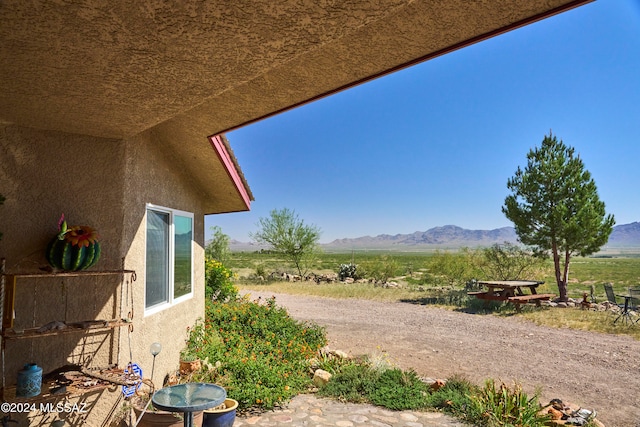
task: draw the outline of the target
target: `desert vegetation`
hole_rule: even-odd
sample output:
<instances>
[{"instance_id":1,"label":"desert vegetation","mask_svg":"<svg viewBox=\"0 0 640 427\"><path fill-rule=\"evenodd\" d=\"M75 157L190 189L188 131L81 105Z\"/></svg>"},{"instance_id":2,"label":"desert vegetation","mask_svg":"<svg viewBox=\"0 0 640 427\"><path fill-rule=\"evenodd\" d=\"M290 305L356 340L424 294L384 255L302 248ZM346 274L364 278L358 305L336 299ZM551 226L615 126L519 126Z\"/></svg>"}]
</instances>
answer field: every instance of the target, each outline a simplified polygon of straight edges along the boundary
<instances>
[{"instance_id":1,"label":"desert vegetation","mask_svg":"<svg viewBox=\"0 0 640 427\"><path fill-rule=\"evenodd\" d=\"M279 406L297 394L313 390L312 371L318 367L331 373L332 380L316 389L320 394L354 402L368 402L391 409L419 409L444 411L475 425L544 425L548 418L540 410L537 394L527 395L520 384L502 384L490 379L481 387L461 377L448 378L443 387L431 388L411 370L403 370L369 355L348 359L330 358L321 350L327 341L325 330L318 325L296 321L272 299L253 300L241 296L239 289L310 295L438 305L453 310L465 310L487 315L521 316L539 324L629 335L640 340L640 329L611 324L610 313L589 310L533 308L518 313L508 304L495 303L485 308L482 302L466 296L479 279L517 279L544 280L543 293L555 289L554 267L551 261L536 257L524 248L506 244L479 249L464 248L459 250L412 253L367 251L346 253L316 253L304 276L295 262L271 251L239 252L223 251L225 264L210 256L217 251L209 251L206 263L206 317L188 330L187 349L204 361L202 369L186 380L218 383L227 388L229 395L239 401L241 411L263 410ZM612 283L619 293L640 283L640 256L627 253L623 256L591 257L575 258L572 263L572 278L568 288L569 296L578 299L586 295L596 301L606 300L602 283Z\"/></svg>"},{"instance_id":2,"label":"desert vegetation","mask_svg":"<svg viewBox=\"0 0 640 427\"><path fill-rule=\"evenodd\" d=\"M481 265L482 250L464 248L459 250L422 252L399 252L365 251L345 253L320 253L310 269L313 275L334 274L337 280L341 265L355 264L359 279L372 279L359 282L372 284L367 286L373 299L386 299L375 295L385 293L373 288L386 288L375 284L371 272L386 270L391 272L389 279L402 285L401 291L388 293L399 296L394 299L404 298L403 293L423 292L428 293L431 289L462 288L472 279L499 280L508 277L497 277ZM595 286L595 299L606 300L602 283L612 283L616 291L625 291L627 287L640 286L640 250L636 253L627 251L622 255L610 254L605 256L575 257L572 263L572 275L568 287L569 297L581 298L584 292L591 293L591 285ZM268 251L232 252L227 265L237 276L236 284L240 286L268 285L277 286L283 282L282 275L295 271L284 260ZM554 267L549 259L533 264L520 279L543 280L545 291L553 292L555 287ZM326 284L314 288L311 281L300 280L300 286L282 286L290 289L305 288L309 294L327 295ZM350 290L341 291L335 289L335 296L349 296ZM336 287L345 289L344 283L336 282ZM356 296L361 296L354 290Z\"/></svg>"},{"instance_id":3,"label":"desert vegetation","mask_svg":"<svg viewBox=\"0 0 640 427\"><path fill-rule=\"evenodd\" d=\"M497 276L496 262L486 258L500 257L495 248L454 250L416 253L384 252L319 253L306 278L292 275L293 269L279 257L267 251L233 252L229 259L229 267L237 276L236 285L246 289L267 289L276 292L343 298L353 298L441 305L453 309L514 316L515 310L510 304L493 303L486 306L483 302L467 296L467 291L474 286L475 280L512 279L540 280L546 282L538 290L544 293L556 293L557 289L552 261L533 258L526 262L516 257L511 267L523 272L518 276ZM623 255L614 255L587 257L575 257L572 263L572 276L568 284L568 297L581 301L586 293L589 301L601 302L606 301L603 283L611 283L618 294L626 293L628 288L640 285L640 254L627 252ZM537 323L557 327L570 327L607 333L628 334L640 339L640 328L624 328L607 320L612 313L583 310L550 310L543 308L532 307L524 310L520 315ZM508 253L514 248L503 247L499 250ZM333 278L325 281L316 281L317 277ZM520 268L527 262L526 268Z\"/></svg>"},{"instance_id":4,"label":"desert vegetation","mask_svg":"<svg viewBox=\"0 0 640 427\"><path fill-rule=\"evenodd\" d=\"M207 300L206 319L197 322L187 332L186 351L203 361L203 366L182 380L218 383L225 387L229 395L238 401L240 412L267 410L280 405L299 393L316 390L321 395L352 402L367 402L393 410L415 409L420 410L440 410L478 426L522 425L543 426L550 416L541 412L537 394L529 397L518 383L509 386L489 380L482 388L461 377L454 377L445 382L428 385L412 370L403 370L394 366L385 359L365 356L357 358L334 357L321 349L327 343L325 330L317 325L292 319L284 309L276 305L275 299L251 300L245 297L223 302ZM331 373L333 377L328 383L313 386L312 373L319 368Z\"/></svg>"},{"instance_id":5,"label":"desert vegetation","mask_svg":"<svg viewBox=\"0 0 640 427\"><path fill-rule=\"evenodd\" d=\"M524 248L506 244L478 249L464 248L456 250L414 253L365 251L346 253L316 253L304 276L294 261L272 251L226 252L224 264L209 256L206 265L207 304L206 317L191 329L188 347L204 361L204 368L188 380L222 383L240 403L240 411L262 410L280 406L296 394L313 390L312 371L318 367L333 374L331 381L317 389L320 394L354 402L368 402L391 409L409 409L442 410L475 425L543 425L548 420L540 411L537 393L528 395L518 383L506 384L490 379L483 385L474 384L463 377L448 378L443 387L431 388L411 370L403 370L369 355L346 359L326 357L321 348L326 344L325 330L319 326L294 320L272 299L253 300L241 296L239 290L324 296L437 305L448 309L470 311L483 315L521 316L533 322L550 326L629 335L640 340L640 328L612 324L610 312L574 308L560 309L533 307L517 313L509 304L493 303L486 307L483 302L467 296L478 280L499 279L544 280L541 292L553 292L556 287L554 266L551 260L538 258ZM612 283L619 294L640 283L640 255L627 252L623 255L576 257L572 262L572 278L568 285L568 297L578 299L587 298L599 302L606 300L603 283Z\"/></svg>"}]
</instances>

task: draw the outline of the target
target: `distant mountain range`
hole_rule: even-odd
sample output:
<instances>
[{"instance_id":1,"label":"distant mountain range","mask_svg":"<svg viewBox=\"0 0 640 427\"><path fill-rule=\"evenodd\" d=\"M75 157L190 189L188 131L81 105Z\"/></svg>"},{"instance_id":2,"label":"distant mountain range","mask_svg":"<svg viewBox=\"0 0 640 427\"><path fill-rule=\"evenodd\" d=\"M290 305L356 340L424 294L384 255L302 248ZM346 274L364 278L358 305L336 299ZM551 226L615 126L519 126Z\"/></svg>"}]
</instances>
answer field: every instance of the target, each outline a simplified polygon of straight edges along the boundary
<instances>
[{"instance_id":1,"label":"distant mountain range","mask_svg":"<svg viewBox=\"0 0 640 427\"><path fill-rule=\"evenodd\" d=\"M615 247L636 247L640 246L640 222L633 222L633 223L614 226L612 233L606 246Z\"/></svg>"},{"instance_id":2,"label":"distant mountain range","mask_svg":"<svg viewBox=\"0 0 640 427\"><path fill-rule=\"evenodd\" d=\"M343 249L374 249L378 248L385 249L402 247L407 248L419 246L424 247L436 247L445 248L489 246L493 244L506 242L517 243L517 236L513 227L506 227L490 230L471 230L452 225L436 227L423 232L416 232L409 234L400 234L392 235L384 234L373 237L368 236L353 238L338 239L322 246L326 248ZM640 221L635 223L614 226L612 233L606 247L610 248L617 247L640 247Z\"/></svg>"},{"instance_id":3,"label":"distant mountain range","mask_svg":"<svg viewBox=\"0 0 640 427\"><path fill-rule=\"evenodd\" d=\"M376 249L387 250L405 250L430 248L440 249L467 247L483 247L506 242L517 243L517 236L513 227L506 227L490 230L471 230L452 225L435 227L423 232L419 231L409 234L382 234L374 237L368 236L338 239L320 246L328 250ZM614 226L612 233L607 244L603 249L622 248L640 248L640 221L627 224ZM262 249L261 245L233 240L229 243L231 249L237 251L252 251Z\"/></svg>"},{"instance_id":4,"label":"distant mountain range","mask_svg":"<svg viewBox=\"0 0 640 427\"><path fill-rule=\"evenodd\" d=\"M383 234L374 237L368 236L353 238L338 239L322 246L336 248L383 248L393 246L428 246L451 247L474 246L488 246L495 243L516 242L517 238L514 227L506 227L490 230L469 230L453 225L440 226L424 231L419 231L409 234L397 234L393 235Z\"/></svg>"}]
</instances>

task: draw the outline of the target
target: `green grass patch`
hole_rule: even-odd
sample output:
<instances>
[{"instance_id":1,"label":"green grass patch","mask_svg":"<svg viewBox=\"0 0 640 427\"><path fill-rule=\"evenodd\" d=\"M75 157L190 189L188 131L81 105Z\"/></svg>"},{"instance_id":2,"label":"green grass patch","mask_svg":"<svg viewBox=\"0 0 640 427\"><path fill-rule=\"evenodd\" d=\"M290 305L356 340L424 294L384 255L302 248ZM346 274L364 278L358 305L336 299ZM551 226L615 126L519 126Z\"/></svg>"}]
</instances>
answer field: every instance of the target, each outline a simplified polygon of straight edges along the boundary
<instances>
[{"instance_id":1,"label":"green grass patch","mask_svg":"<svg viewBox=\"0 0 640 427\"><path fill-rule=\"evenodd\" d=\"M367 395L371 402L376 405L385 407L392 410L409 410L422 408L426 406L426 398L428 391L428 386L419 378L413 370L406 371L396 368L384 370L372 384L367 391Z\"/></svg>"},{"instance_id":2,"label":"green grass patch","mask_svg":"<svg viewBox=\"0 0 640 427\"><path fill-rule=\"evenodd\" d=\"M639 324L631 325L627 325L621 322L613 323L614 319L618 316L618 312L604 311L582 310L578 308L565 308L533 309L533 308L522 312L522 317L539 325L560 328L567 328L602 333L624 335L628 335L636 339L640 340L640 331Z\"/></svg>"},{"instance_id":3,"label":"green grass patch","mask_svg":"<svg viewBox=\"0 0 640 427\"><path fill-rule=\"evenodd\" d=\"M368 365L360 363L351 363L343 366L336 372L334 373L332 379L324 387L320 388L319 393L322 396L333 397L341 401L360 403L369 402L367 395L369 389L377 380L379 373L372 369Z\"/></svg>"},{"instance_id":4,"label":"green grass patch","mask_svg":"<svg viewBox=\"0 0 640 427\"><path fill-rule=\"evenodd\" d=\"M532 427L543 426L549 420L548 416L539 414L540 407L537 394L531 397L527 396L520 384L516 383L511 388L504 384L496 385L495 380L488 380L483 387L478 387L462 377L453 377L442 387L433 391L430 386L421 380L414 371L388 367L380 369L365 361L340 365L331 380L318 391L320 395L336 398L342 401L361 403L371 403L392 410L440 410L473 425L491 427L525 426Z\"/></svg>"},{"instance_id":5,"label":"green grass patch","mask_svg":"<svg viewBox=\"0 0 640 427\"><path fill-rule=\"evenodd\" d=\"M495 381L491 379L486 381L484 387L470 396L471 404L471 413L480 415L479 419L473 420L474 424L491 427L496 426L526 426L530 427L545 426L551 418L549 415L539 415L540 407L538 399L539 392L530 398L523 390L521 385L517 383L510 387L503 383L497 385Z\"/></svg>"},{"instance_id":6,"label":"green grass patch","mask_svg":"<svg viewBox=\"0 0 640 427\"><path fill-rule=\"evenodd\" d=\"M341 264L356 264L364 273L384 267L393 267L397 279L410 288L445 286L453 282L464 282L463 278L454 278L442 277L435 273L438 255L433 252L370 252L334 253L321 253L310 271L317 273L338 273ZM640 256L623 255L613 255L609 257L574 257L571 262L568 289L570 297L581 298L584 292L591 294L591 287L594 286L596 300L602 301L606 300L603 283L612 283L616 292L623 292L630 286L640 286ZM242 287L255 284L249 277L259 275L266 279L273 273L294 271L276 255L270 253L250 252L233 252L227 265L239 276L237 283ZM541 280L546 283L539 288L539 292L558 294L551 260L547 260L538 276L527 279ZM469 262L463 253L452 252L452 262L464 264ZM332 291L345 292L337 287L330 291L314 289L306 290L306 294L324 295ZM491 280L495 278L478 277L478 279ZM360 297L353 293L344 297Z\"/></svg>"},{"instance_id":7,"label":"green grass patch","mask_svg":"<svg viewBox=\"0 0 640 427\"><path fill-rule=\"evenodd\" d=\"M361 283L346 284L338 282L317 285L309 282L290 282L278 281L265 284L260 284L253 282L245 282L240 284L243 290L267 291L277 293L285 293L295 295L306 295L337 298L343 298L366 299L378 301L398 301L404 299L418 298L424 294L412 289L392 289Z\"/></svg>"}]
</instances>

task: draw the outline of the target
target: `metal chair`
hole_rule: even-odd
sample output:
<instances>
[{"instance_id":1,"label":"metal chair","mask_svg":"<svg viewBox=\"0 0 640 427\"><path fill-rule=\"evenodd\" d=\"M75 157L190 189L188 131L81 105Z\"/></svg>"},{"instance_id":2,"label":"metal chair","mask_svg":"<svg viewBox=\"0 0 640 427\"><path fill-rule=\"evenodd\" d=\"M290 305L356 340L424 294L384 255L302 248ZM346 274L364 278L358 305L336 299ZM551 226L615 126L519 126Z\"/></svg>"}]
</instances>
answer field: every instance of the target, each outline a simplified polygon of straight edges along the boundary
<instances>
[{"instance_id":1,"label":"metal chair","mask_svg":"<svg viewBox=\"0 0 640 427\"><path fill-rule=\"evenodd\" d=\"M608 283L604 284L605 292L607 296L608 301L613 305L617 306L620 310L618 315L613 322L615 325L621 318L623 323L627 324L631 321L629 309L628 310L629 297L625 298L625 303L617 303L616 295L613 289L612 284Z\"/></svg>"},{"instance_id":2,"label":"metal chair","mask_svg":"<svg viewBox=\"0 0 640 427\"><path fill-rule=\"evenodd\" d=\"M640 312L640 288L629 288L630 301L630 305L629 309L636 312ZM640 320L640 316L635 322L636 324Z\"/></svg>"},{"instance_id":3,"label":"metal chair","mask_svg":"<svg viewBox=\"0 0 640 427\"><path fill-rule=\"evenodd\" d=\"M613 289L612 284L608 283L604 284L605 294L606 292L607 299L610 303L622 309L624 308L624 304L621 304L617 302L615 293Z\"/></svg>"}]
</instances>

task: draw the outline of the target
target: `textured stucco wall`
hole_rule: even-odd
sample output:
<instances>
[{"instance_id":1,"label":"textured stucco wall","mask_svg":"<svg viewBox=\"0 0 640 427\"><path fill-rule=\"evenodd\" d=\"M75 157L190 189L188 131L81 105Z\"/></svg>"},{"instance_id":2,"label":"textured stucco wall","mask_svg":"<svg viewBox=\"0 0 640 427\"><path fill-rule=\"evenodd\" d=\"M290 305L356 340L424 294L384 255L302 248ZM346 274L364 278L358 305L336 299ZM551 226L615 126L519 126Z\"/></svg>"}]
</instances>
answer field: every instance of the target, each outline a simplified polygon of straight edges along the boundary
<instances>
[{"instance_id":1,"label":"textured stucco wall","mask_svg":"<svg viewBox=\"0 0 640 427\"><path fill-rule=\"evenodd\" d=\"M152 132L147 132L127 142L123 234L128 239L123 242L126 252L126 268L137 271L137 280L133 286L134 298L134 331L130 336L134 349L133 360L141 365L146 376L150 376L153 358L149 351L150 345L154 342L161 342L163 350L156 358L153 380L157 387L161 387L165 375L176 370L178 366L179 351L184 346L187 326L192 325L197 318L204 316L204 215L202 208L201 196L178 170L172 156L171 150L167 150ZM145 316L144 311L146 208L147 203L194 213L194 297L158 313ZM123 348L128 348L128 335L122 334L121 344Z\"/></svg>"},{"instance_id":2,"label":"textured stucco wall","mask_svg":"<svg viewBox=\"0 0 640 427\"><path fill-rule=\"evenodd\" d=\"M58 219L63 212L70 225L88 225L98 229L103 255L93 270L119 269L122 265L122 233L124 173L124 145L123 141L44 131L4 125L0 130L0 191L7 199L0 209L0 222L4 236L0 243L0 257L6 258L6 268L8 273L44 273L41 269L47 266L44 251L48 242L57 232ZM120 275L111 276L19 278L16 285L14 330L19 330L44 325L52 321L70 322L97 319L112 319L118 317ZM18 370L26 363L37 363L46 373L69 363L91 366L104 366L118 362L117 330L86 333L77 333L6 341L5 346L5 362L4 371L6 384L15 384ZM78 422L86 416L104 419L109 406L101 393L93 393L79 398L92 409L86 414L60 414ZM49 425L57 416L36 411L22 416L31 418L30 425Z\"/></svg>"},{"instance_id":3,"label":"textured stucco wall","mask_svg":"<svg viewBox=\"0 0 640 427\"><path fill-rule=\"evenodd\" d=\"M63 212L69 225L89 225L97 229L100 234L103 250L99 264L100 269L121 268L121 232L124 177L123 161L124 157L124 145L121 141L54 132L47 132L12 126L0 127L0 193L7 197L4 205L0 207L0 222L4 236L0 243L0 255L6 258L9 271L39 271L39 267L45 266L44 247L56 233L60 216Z\"/></svg>"},{"instance_id":4,"label":"textured stucco wall","mask_svg":"<svg viewBox=\"0 0 640 427\"><path fill-rule=\"evenodd\" d=\"M77 278L48 277L19 279L17 287L15 329L24 329L57 320L71 321L116 318L133 312L133 332L121 327L110 333L90 334L78 333L7 341L5 375L8 384L15 384L17 373L24 363L35 362L48 372L67 363L78 363L92 367L115 363L124 368L130 359L141 365L147 377L151 374L152 358L148 350L151 342L160 341L164 349L156 360L154 380L159 387L165 374L177 368L179 351L183 346L187 327L204 314L204 268L203 263L204 219L200 192L195 191L176 165L150 132L129 140L112 140L3 125L0 129L0 193L8 199L0 209L0 221L3 238L0 242L0 257L5 257L8 272L38 272L47 264L43 254L46 243L57 233L57 221L63 211L70 224L91 225L99 231L103 251L101 259L92 270L111 270L123 267L137 271L136 282L125 282L121 293L121 275ZM195 297L166 310L144 317L145 210L147 202L194 213ZM76 425L99 425L122 405L118 401L120 388L80 397L90 410L87 414L60 414ZM52 414L30 413L30 425L49 425L55 418Z\"/></svg>"},{"instance_id":5,"label":"textured stucco wall","mask_svg":"<svg viewBox=\"0 0 640 427\"><path fill-rule=\"evenodd\" d=\"M250 2L151 0L133 3L129 0L38 1L34 2L2 1L2 24L0 28L0 81L7 90L0 91L0 120L28 126L118 138L135 135L182 114L189 115L189 121L207 119L207 126L200 129L202 135L216 134L297 104L445 50L462 46L480 37L509 29L554 12L580 5L582 0L481 0L350 0L332 1L294 0L254 0Z\"/></svg>"}]
</instances>

